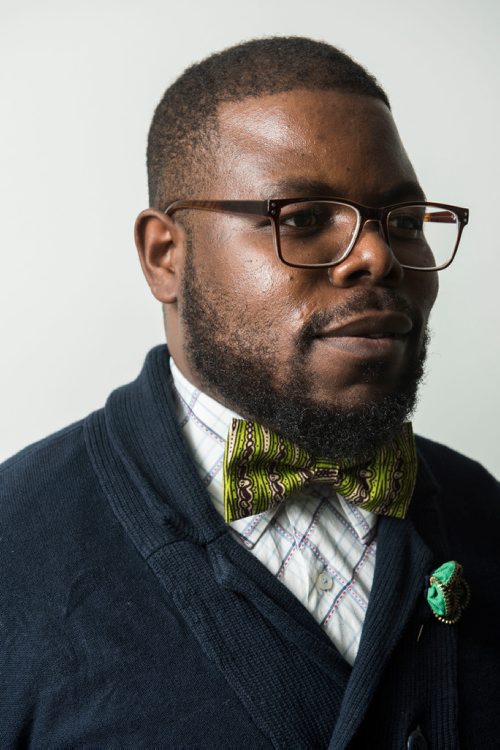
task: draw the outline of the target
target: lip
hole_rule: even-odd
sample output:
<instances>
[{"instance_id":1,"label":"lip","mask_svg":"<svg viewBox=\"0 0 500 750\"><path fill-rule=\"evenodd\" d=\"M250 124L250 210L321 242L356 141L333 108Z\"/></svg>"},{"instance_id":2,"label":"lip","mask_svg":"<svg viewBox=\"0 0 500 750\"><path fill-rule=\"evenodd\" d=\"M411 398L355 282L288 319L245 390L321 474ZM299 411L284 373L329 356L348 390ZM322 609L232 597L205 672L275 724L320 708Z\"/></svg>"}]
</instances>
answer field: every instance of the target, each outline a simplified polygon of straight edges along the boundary
<instances>
[{"instance_id":1,"label":"lip","mask_svg":"<svg viewBox=\"0 0 500 750\"><path fill-rule=\"evenodd\" d=\"M317 334L316 338L355 338L366 339L370 341L388 340L395 340L404 338L412 331L413 324L410 318L404 313L390 311L373 313L356 318L331 328L326 328Z\"/></svg>"},{"instance_id":2,"label":"lip","mask_svg":"<svg viewBox=\"0 0 500 750\"><path fill-rule=\"evenodd\" d=\"M352 356L361 361L372 360L390 360L399 359L403 354L406 347L408 336L413 328L413 324L410 318L405 314L393 311L372 313L353 319L332 328L327 328L319 332L316 337L317 342L329 349Z\"/></svg>"}]
</instances>

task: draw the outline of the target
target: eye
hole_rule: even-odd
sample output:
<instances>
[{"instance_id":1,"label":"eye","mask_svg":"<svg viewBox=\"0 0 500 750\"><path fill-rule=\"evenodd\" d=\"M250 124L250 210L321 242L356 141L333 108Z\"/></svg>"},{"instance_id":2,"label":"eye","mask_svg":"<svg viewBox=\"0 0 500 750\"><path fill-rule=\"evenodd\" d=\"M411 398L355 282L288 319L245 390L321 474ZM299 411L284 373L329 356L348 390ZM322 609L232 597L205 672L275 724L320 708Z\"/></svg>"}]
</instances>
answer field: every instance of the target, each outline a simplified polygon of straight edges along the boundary
<instances>
[{"instance_id":1,"label":"eye","mask_svg":"<svg viewBox=\"0 0 500 750\"><path fill-rule=\"evenodd\" d=\"M331 207L325 204L293 204L282 209L280 220L280 224L282 228L288 228L291 230L320 230L332 223L333 217L333 212Z\"/></svg>"},{"instance_id":2,"label":"eye","mask_svg":"<svg viewBox=\"0 0 500 750\"><path fill-rule=\"evenodd\" d=\"M393 235L414 239L421 238L423 231L423 223L425 219L425 211L415 206L413 209L401 209L390 212L388 224L389 230Z\"/></svg>"}]
</instances>

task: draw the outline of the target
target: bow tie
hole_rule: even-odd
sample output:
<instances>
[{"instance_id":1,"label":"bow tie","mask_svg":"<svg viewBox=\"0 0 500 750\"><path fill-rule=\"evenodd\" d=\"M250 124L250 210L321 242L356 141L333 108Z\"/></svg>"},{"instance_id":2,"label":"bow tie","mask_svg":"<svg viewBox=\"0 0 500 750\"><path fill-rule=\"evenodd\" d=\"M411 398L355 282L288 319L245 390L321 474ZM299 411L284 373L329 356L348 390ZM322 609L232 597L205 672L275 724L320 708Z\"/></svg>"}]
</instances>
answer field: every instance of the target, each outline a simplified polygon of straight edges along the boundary
<instances>
[{"instance_id":1,"label":"bow tie","mask_svg":"<svg viewBox=\"0 0 500 750\"><path fill-rule=\"evenodd\" d=\"M416 449L411 424L405 423L397 437L391 442L379 448L371 459L361 463L353 461L336 462L323 458L315 458L306 451L288 440L260 425L246 420L233 419L226 443L224 457L224 501L225 519L227 523L263 512L280 504L292 494L311 482L328 482L349 502L374 513L401 518L405 517L412 495L416 479L417 467Z\"/></svg>"}]
</instances>

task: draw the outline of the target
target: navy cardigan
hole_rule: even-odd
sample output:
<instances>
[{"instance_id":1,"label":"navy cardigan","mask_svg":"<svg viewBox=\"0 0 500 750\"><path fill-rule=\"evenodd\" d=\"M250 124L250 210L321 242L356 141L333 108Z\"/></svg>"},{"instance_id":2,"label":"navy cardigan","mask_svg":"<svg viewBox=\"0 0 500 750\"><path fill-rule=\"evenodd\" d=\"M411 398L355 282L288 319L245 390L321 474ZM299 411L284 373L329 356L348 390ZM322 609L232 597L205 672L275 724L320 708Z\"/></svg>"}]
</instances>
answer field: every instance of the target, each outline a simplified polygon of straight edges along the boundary
<instances>
[{"instance_id":1,"label":"navy cardigan","mask_svg":"<svg viewBox=\"0 0 500 750\"><path fill-rule=\"evenodd\" d=\"M351 669L310 614L264 566L232 538L202 485L181 436L172 400L166 346L151 350L138 380L113 392L103 410L26 449L2 465L0 477L0 749L9 748L384 748L414 748L499 748L500 677L499 670L500 559L497 540L500 527L500 492L497 482L479 465L440 445L419 438L419 476L408 519L380 519L375 577L357 659ZM443 625L433 617L424 596L430 571L450 558L462 562L473 594L470 605L457 625Z\"/></svg>"}]
</instances>

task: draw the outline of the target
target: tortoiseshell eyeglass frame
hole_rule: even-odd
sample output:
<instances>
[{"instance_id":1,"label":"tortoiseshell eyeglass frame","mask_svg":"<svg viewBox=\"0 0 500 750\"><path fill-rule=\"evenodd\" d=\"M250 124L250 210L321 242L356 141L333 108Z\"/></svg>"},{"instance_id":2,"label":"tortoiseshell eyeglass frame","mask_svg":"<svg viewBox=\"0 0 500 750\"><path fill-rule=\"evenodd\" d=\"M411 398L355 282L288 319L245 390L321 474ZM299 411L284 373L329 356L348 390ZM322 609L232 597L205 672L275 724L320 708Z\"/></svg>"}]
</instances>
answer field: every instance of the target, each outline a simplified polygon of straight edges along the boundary
<instances>
[{"instance_id":1,"label":"tortoiseshell eyeglass frame","mask_svg":"<svg viewBox=\"0 0 500 750\"><path fill-rule=\"evenodd\" d=\"M336 266L345 260L355 245L366 222L375 221L381 225L384 237L389 247L388 217L391 211L409 206L429 207L451 212L456 216L458 223L457 238L451 255L447 261L438 266L426 267L409 266L401 263L402 268L425 272L442 270L451 264L456 254L464 228L469 221L469 209L461 207L428 201L408 201L377 208L365 206L346 199L327 196L316 196L312 197L297 197L284 199L252 200L175 200L163 212L171 217L176 211L189 209L236 214L268 217L272 226L275 251L278 258L285 265L302 268L319 268ZM323 263L297 263L286 260L282 255L280 237L280 214L283 207L291 204L309 202L313 203L320 201L353 207L358 213L358 224L352 239L344 254L336 260ZM440 221L438 212L432 218L436 223ZM443 213L441 220L447 223L447 219Z\"/></svg>"}]
</instances>

